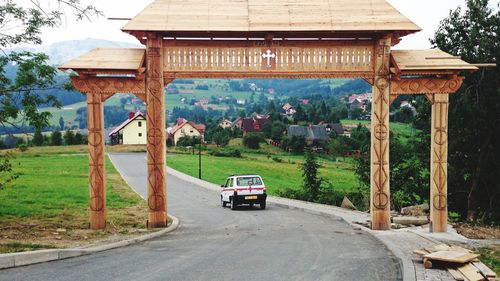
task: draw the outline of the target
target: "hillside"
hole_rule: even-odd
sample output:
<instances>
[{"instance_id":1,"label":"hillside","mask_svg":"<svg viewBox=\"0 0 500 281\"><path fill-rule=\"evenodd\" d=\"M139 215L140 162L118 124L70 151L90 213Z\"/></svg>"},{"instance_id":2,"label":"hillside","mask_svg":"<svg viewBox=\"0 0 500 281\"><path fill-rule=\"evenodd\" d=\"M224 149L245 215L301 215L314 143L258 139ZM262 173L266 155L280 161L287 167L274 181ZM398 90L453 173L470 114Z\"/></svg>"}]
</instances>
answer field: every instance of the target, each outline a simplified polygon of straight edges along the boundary
<instances>
[{"instance_id":1,"label":"hillside","mask_svg":"<svg viewBox=\"0 0 500 281\"><path fill-rule=\"evenodd\" d=\"M6 50L7 53L12 52L18 52L27 51L35 53L45 53L49 58L49 64L57 66L95 48L140 48L142 45L136 45L123 42L119 42L97 39L92 39L81 40L63 41L44 46L32 48L15 48ZM85 100L85 97L76 91L71 91L63 90L63 85L69 82L67 75L61 72L56 78L56 89L52 89L49 91L36 91L40 96L54 95L62 104L64 106L80 102ZM9 64L5 69L6 74L9 79L15 80L17 68L14 64Z\"/></svg>"},{"instance_id":2,"label":"hillside","mask_svg":"<svg viewBox=\"0 0 500 281\"><path fill-rule=\"evenodd\" d=\"M49 63L56 66L61 64L96 48L142 48L142 45L137 45L124 42L111 41L99 39L88 38L83 40L73 40L57 42L49 45L32 48L18 48L8 49L7 52L16 51L14 52L26 51L44 53L50 57Z\"/></svg>"}]
</instances>

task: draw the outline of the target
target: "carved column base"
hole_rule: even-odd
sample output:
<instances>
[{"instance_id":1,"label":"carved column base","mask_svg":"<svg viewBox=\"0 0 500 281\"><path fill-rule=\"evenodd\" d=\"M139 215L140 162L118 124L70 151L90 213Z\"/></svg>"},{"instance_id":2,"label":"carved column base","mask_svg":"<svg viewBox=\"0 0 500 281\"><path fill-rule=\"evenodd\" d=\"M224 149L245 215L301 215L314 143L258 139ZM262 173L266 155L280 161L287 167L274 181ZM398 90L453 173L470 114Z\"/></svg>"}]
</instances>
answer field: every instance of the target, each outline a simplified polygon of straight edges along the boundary
<instances>
[{"instance_id":1,"label":"carved column base","mask_svg":"<svg viewBox=\"0 0 500 281\"><path fill-rule=\"evenodd\" d=\"M149 212L148 217L147 227L150 228L163 228L167 226L167 219L166 212Z\"/></svg>"}]
</instances>

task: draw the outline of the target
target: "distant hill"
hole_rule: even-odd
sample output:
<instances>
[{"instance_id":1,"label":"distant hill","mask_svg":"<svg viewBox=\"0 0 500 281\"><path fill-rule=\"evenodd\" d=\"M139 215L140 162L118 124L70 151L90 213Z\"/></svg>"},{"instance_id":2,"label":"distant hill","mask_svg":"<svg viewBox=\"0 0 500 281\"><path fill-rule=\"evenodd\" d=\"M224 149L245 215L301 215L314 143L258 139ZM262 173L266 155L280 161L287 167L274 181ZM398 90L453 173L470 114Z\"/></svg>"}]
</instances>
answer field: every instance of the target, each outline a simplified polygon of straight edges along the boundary
<instances>
[{"instance_id":1,"label":"distant hill","mask_svg":"<svg viewBox=\"0 0 500 281\"><path fill-rule=\"evenodd\" d=\"M89 38L89 39L65 41L58 42L45 46L39 46L32 48L16 48L8 49L7 52L15 52L28 51L36 53L44 53L49 56L49 63L52 65L57 66L81 55L95 48L140 48L143 46L128 43ZM61 90L37 91L40 96L52 94L64 105L62 106L77 103L86 99L81 93L74 91L67 91L62 89ZM14 81L17 69L15 65L8 65L5 70L8 78ZM57 85L63 85L69 81L66 74L61 73L56 77Z\"/></svg>"},{"instance_id":2,"label":"distant hill","mask_svg":"<svg viewBox=\"0 0 500 281\"><path fill-rule=\"evenodd\" d=\"M44 53L48 55L50 59L50 63L53 65L59 65L83 54L95 48L141 48L144 46L137 44L130 44L130 43L88 38L89 39L64 41L58 42L45 46L40 46L33 48L15 48L7 50L9 51L26 51Z\"/></svg>"}]
</instances>

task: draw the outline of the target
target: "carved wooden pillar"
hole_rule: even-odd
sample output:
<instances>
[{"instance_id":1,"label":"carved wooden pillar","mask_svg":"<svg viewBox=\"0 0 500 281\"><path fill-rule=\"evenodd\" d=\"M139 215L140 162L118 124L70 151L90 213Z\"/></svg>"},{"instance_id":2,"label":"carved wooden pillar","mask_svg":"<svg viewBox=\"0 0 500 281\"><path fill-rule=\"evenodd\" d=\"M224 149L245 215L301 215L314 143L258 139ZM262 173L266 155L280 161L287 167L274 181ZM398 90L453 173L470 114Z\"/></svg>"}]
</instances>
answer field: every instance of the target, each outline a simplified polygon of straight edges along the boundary
<instances>
[{"instance_id":1,"label":"carved wooden pillar","mask_svg":"<svg viewBox=\"0 0 500 281\"><path fill-rule=\"evenodd\" d=\"M431 173L430 194L431 206L430 210L431 232L447 232L447 215L448 211L447 206L447 165L448 143L448 94L435 94L432 105L431 132Z\"/></svg>"},{"instance_id":2,"label":"carved wooden pillar","mask_svg":"<svg viewBox=\"0 0 500 281\"><path fill-rule=\"evenodd\" d=\"M385 230L390 229L390 215L389 162L389 114L390 98L389 61L391 42L391 38L382 38L376 42L374 67L375 75L372 97L371 136L371 157L370 161L371 165L370 177L371 197L371 207L372 229L377 230Z\"/></svg>"},{"instance_id":3,"label":"carved wooden pillar","mask_svg":"<svg viewBox=\"0 0 500 281\"><path fill-rule=\"evenodd\" d=\"M166 207L166 170L165 155L166 151L165 132L165 97L163 75L162 44L162 37L158 37L154 34L149 34L147 40L147 61L146 84L147 120L147 153L148 175L148 200L149 212L148 227L154 228L159 227L165 227L167 222Z\"/></svg>"},{"instance_id":4,"label":"carved wooden pillar","mask_svg":"<svg viewBox=\"0 0 500 281\"><path fill-rule=\"evenodd\" d=\"M105 156L104 152L105 144L104 132L103 103L102 96L98 93L93 92L91 93L87 93L87 103L88 137L89 159L89 173L90 205L90 228L95 230L100 229L104 229L106 225L106 203L105 180L105 168L104 170Z\"/></svg>"}]
</instances>

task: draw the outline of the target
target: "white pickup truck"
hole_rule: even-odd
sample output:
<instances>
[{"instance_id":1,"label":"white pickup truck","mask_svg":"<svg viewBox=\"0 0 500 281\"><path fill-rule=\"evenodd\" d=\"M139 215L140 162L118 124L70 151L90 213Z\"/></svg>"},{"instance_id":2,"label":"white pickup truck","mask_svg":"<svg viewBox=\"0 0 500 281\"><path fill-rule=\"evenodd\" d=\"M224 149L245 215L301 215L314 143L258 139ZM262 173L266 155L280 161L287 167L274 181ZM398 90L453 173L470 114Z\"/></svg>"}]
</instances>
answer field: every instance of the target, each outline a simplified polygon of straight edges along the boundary
<instances>
[{"instance_id":1,"label":"white pickup truck","mask_svg":"<svg viewBox=\"0 0 500 281\"><path fill-rule=\"evenodd\" d=\"M228 203L233 211L237 206L243 204L249 204L251 207L255 204L259 204L261 209L266 209L266 200L267 196L266 192L266 188L262 179L259 175L234 175L229 177L224 185L221 185L222 188L221 193L221 206L225 208Z\"/></svg>"}]
</instances>

